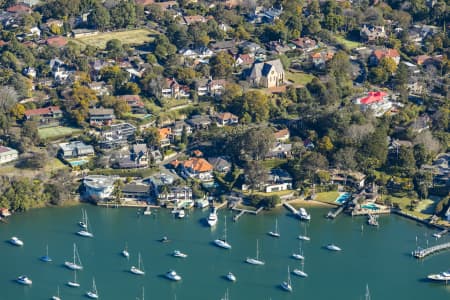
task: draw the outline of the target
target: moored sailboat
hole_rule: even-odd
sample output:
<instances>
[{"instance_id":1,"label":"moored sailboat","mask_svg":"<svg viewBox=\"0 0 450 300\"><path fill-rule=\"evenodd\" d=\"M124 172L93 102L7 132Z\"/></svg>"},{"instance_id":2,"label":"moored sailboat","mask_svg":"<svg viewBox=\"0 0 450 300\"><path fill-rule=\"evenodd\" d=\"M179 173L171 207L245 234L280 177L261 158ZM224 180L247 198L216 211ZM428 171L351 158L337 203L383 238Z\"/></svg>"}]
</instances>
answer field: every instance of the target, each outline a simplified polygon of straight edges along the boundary
<instances>
[{"instance_id":1,"label":"moored sailboat","mask_svg":"<svg viewBox=\"0 0 450 300\"><path fill-rule=\"evenodd\" d=\"M50 258L49 256L48 249L48 245L46 245L46 255L45 255L41 257L40 258L41 261L46 262L51 262L52 260L51 256Z\"/></svg>"},{"instance_id":2,"label":"moored sailboat","mask_svg":"<svg viewBox=\"0 0 450 300\"><path fill-rule=\"evenodd\" d=\"M99 297L95 282L95 280L93 277L93 285L91 290L86 292L86 296L92 299L98 299Z\"/></svg>"},{"instance_id":3,"label":"moored sailboat","mask_svg":"<svg viewBox=\"0 0 450 300\"><path fill-rule=\"evenodd\" d=\"M255 258L251 258L247 257L246 260L247 263L255 265L264 265L265 263L265 262L259 259L259 242L257 239L256 248L256 256Z\"/></svg>"},{"instance_id":4,"label":"moored sailboat","mask_svg":"<svg viewBox=\"0 0 450 300\"><path fill-rule=\"evenodd\" d=\"M288 276L287 281L283 281L281 284L281 287L286 291L292 292L293 289L292 288L291 280L290 276L289 265L288 268Z\"/></svg>"},{"instance_id":5,"label":"moored sailboat","mask_svg":"<svg viewBox=\"0 0 450 300\"><path fill-rule=\"evenodd\" d=\"M226 249L230 249L232 248L230 244L227 241L227 228L226 217L224 217L224 235L222 239L218 239L214 240L214 244L218 246L219 247Z\"/></svg>"},{"instance_id":6,"label":"moored sailboat","mask_svg":"<svg viewBox=\"0 0 450 300\"><path fill-rule=\"evenodd\" d=\"M58 285L57 290L57 295L56 296L52 296L52 298L50 299L55 300L61 300L60 295L60 290Z\"/></svg>"},{"instance_id":7,"label":"moored sailboat","mask_svg":"<svg viewBox=\"0 0 450 300\"><path fill-rule=\"evenodd\" d=\"M139 252L138 257L138 267L133 266L130 268L130 272L137 275L145 275L145 271L142 268L144 267L140 265L142 264L141 260L141 255Z\"/></svg>"},{"instance_id":8,"label":"moored sailboat","mask_svg":"<svg viewBox=\"0 0 450 300\"><path fill-rule=\"evenodd\" d=\"M82 270L83 268L79 255L77 249L75 242L73 245L73 260L72 262L68 261L65 261L64 265L68 268L74 270Z\"/></svg>"},{"instance_id":9,"label":"moored sailboat","mask_svg":"<svg viewBox=\"0 0 450 300\"><path fill-rule=\"evenodd\" d=\"M280 237L280 234L278 230L278 222L276 218L275 225L275 231L269 231L268 234L269 235L273 237Z\"/></svg>"},{"instance_id":10,"label":"moored sailboat","mask_svg":"<svg viewBox=\"0 0 450 300\"><path fill-rule=\"evenodd\" d=\"M93 233L89 231L89 225L88 220L87 213L84 209L84 214L83 221L79 224L83 223L81 224L85 225L81 227L84 228L76 233L79 235L85 237L94 237Z\"/></svg>"},{"instance_id":11,"label":"moored sailboat","mask_svg":"<svg viewBox=\"0 0 450 300\"><path fill-rule=\"evenodd\" d=\"M80 287L80 283L77 282L77 273L75 270L74 275L74 281L68 281L67 284L68 286L73 287L75 288Z\"/></svg>"}]
</instances>

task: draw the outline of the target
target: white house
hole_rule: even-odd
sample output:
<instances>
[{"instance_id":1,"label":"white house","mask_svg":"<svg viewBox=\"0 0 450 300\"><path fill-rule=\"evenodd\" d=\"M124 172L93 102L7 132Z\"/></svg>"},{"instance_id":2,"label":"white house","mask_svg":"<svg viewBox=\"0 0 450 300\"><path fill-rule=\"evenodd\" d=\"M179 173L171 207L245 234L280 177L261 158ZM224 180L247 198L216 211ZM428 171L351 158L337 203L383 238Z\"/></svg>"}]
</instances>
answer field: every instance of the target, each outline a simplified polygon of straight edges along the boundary
<instances>
[{"instance_id":1,"label":"white house","mask_svg":"<svg viewBox=\"0 0 450 300\"><path fill-rule=\"evenodd\" d=\"M90 175L83 178L83 183L85 190L85 194L84 192L86 198L91 199L95 201L102 201L106 200L111 197L114 189L114 185L115 181L120 178L117 176Z\"/></svg>"},{"instance_id":2,"label":"white house","mask_svg":"<svg viewBox=\"0 0 450 300\"><path fill-rule=\"evenodd\" d=\"M6 163L18 159L18 151L14 149L8 147L0 146L0 164Z\"/></svg>"}]
</instances>

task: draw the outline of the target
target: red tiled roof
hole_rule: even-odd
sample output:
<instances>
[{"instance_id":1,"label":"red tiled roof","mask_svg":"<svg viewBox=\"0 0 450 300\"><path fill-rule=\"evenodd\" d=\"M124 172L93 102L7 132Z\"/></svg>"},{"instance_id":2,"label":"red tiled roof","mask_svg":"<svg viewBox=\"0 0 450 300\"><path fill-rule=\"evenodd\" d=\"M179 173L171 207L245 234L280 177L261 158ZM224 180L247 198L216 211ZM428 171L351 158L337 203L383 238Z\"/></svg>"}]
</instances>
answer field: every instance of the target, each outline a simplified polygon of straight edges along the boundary
<instances>
[{"instance_id":1,"label":"red tiled roof","mask_svg":"<svg viewBox=\"0 0 450 300\"><path fill-rule=\"evenodd\" d=\"M159 133L160 139L166 139L172 132L171 128L167 127L168 128L163 128L159 129Z\"/></svg>"},{"instance_id":2,"label":"red tiled roof","mask_svg":"<svg viewBox=\"0 0 450 300\"><path fill-rule=\"evenodd\" d=\"M3 153L11 151L11 148L6 147L2 146L0 146L0 153Z\"/></svg>"},{"instance_id":3,"label":"red tiled roof","mask_svg":"<svg viewBox=\"0 0 450 300\"><path fill-rule=\"evenodd\" d=\"M58 48L64 47L68 42L66 38L62 36L52 36L54 37L49 37L46 41L46 43L50 46Z\"/></svg>"},{"instance_id":4,"label":"red tiled roof","mask_svg":"<svg viewBox=\"0 0 450 300\"><path fill-rule=\"evenodd\" d=\"M369 95L359 100L360 104L367 105L378 102L382 101L384 97L388 95L386 92L379 91L375 92L372 91L367 94Z\"/></svg>"},{"instance_id":5,"label":"red tiled roof","mask_svg":"<svg viewBox=\"0 0 450 300\"><path fill-rule=\"evenodd\" d=\"M238 118L237 116L229 112L223 112L225 113L221 113L217 115L218 118L225 121L228 120Z\"/></svg>"},{"instance_id":6,"label":"red tiled roof","mask_svg":"<svg viewBox=\"0 0 450 300\"><path fill-rule=\"evenodd\" d=\"M183 163L183 165L185 168L189 168L197 172L208 172L213 170L213 167L209 162L202 158L191 158Z\"/></svg>"},{"instance_id":7,"label":"red tiled roof","mask_svg":"<svg viewBox=\"0 0 450 300\"><path fill-rule=\"evenodd\" d=\"M288 129L284 129L280 130L274 133L275 138L278 139L283 138L290 134Z\"/></svg>"},{"instance_id":8,"label":"red tiled roof","mask_svg":"<svg viewBox=\"0 0 450 300\"><path fill-rule=\"evenodd\" d=\"M378 49L373 52L374 56L376 56L378 60L380 60L385 57L395 58L400 56L399 52L395 49Z\"/></svg>"},{"instance_id":9,"label":"red tiled roof","mask_svg":"<svg viewBox=\"0 0 450 300\"><path fill-rule=\"evenodd\" d=\"M32 9L28 6L21 4L16 4L18 5L14 5L7 8L7 11L11 13L31 13Z\"/></svg>"},{"instance_id":10,"label":"red tiled roof","mask_svg":"<svg viewBox=\"0 0 450 300\"><path fill-rule=\"evenodd\" d=\"M39 116L49 114L55 112L60 113L62 112L59 106L50 106L48 107L36 109L26 110L25 112L25 116L28 117L35 116Z\"/></svg>"},{"instance_id":11,"label":"red tiled roof","mask_svg":"<svg viewBox=\"0 0 450 300\"><path fill-rule=\"evenodd\" d=\"M206 22L206 20L203 16L197 15L193 15L195 16L184 16L184 19L185 21L188 25L193 23L200 22Z\"/></svg>"}]
</instances>

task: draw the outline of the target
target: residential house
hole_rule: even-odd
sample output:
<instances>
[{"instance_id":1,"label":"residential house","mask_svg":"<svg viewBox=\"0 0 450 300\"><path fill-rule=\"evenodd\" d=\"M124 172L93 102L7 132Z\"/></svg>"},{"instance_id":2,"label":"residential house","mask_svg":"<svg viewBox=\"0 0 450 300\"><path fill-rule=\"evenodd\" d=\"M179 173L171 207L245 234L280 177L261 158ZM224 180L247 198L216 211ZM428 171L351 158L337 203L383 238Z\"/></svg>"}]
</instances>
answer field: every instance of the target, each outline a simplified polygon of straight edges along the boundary
<instances>
[{"instance_id":1,"label":"residential house","mask_svg":"<svg viewBox=\"0 0 450 300\"><path fill-rule=\"evenodd\" d=\"M398 65L400 61L400 55L397 49L377 49L372 52L372 54L369 58L369 63L372 65L378 65L384 57L385 58L392 58L395 62Z\"/></svg>"},{"instance_id":2,"label":"residential house","mask_svg":"<svg viewBox=\"0 0 450 300\"><path fill-rule=\"evenodd\" d=\"M291 40L291 43L295 45L296 49L302 50L304 52L310 52L318 48L317 42L315 40L308 37L298 37L298 38Z\"/></svg>"},{"instance_id":3,"label":"residential house","mask_svg":"<svg viewBox=\"0 0 450 300\"><path fill-rule=\"evenodd\" d=\"M159 150L154 150L150 151L150 157L152 160L154 164L158 164L162 162L163 160L163 156Z\"/></svg>"},{"instance_id":4,"label":"residential house","mask_svg":"<svg viewBox=\"0 0 450 300\"><path fill-rule=\"evenodd\" d=\"M101 134L100 146L103 148L113 148L127 144L129 139L130 139L135 135L136 127L128 123L121 123L119 124L113 124L108 128L103 130Z\"/></svg>"},{"instance_id":5,"label":"residential house","mask_svg":"<svg viewBox=\"0 0 450 300\"><path fill-rule=\"evenodd\" d=\"M170 127L164 127L166 128L161 128L157 131L159 131L160 147L165 147L170 146L171 142L172 130Z\"/></svg>"},{"instance_id":6,"label":"residential house","mask_svg":"<svg viewBox=\"0 0 450 300\"><path fill-rule=\"evenodd\" d=\"M254 62L254 55L247 53L242 53L244 54L240 54L235 57L235 61L234 65L237 66L247 67L252 65Z\"/></svg>"},{"instance_id":7,"label":"residential house","mask_svg":"<svg viewBox=\"0 0 450 300\"><path fill-rule=\"evenodd\" d=\"M210 163L203 158L193 157L183 162L180 162L177 167L179 167L181 176L185 178L193 178L198 179L202 181L209 181L213 180L213 174L212 176L213 167Z\"/></svg>"},{"instance_id":8,"label":"residential house","mask_svg":"<svg viewBox=\"0 0 450 300\"><path fill-rule=\"evenodd\" d=\"M262 49L261 45L257 44L258 43L247 41L245 41L240 44L239 43L239 47L243 53L246 53L254 55L257 51Z\"/></svg>"},{"instance_id":9,"label":"residential house","mask_svg":"<svg viewBox=\"0 0 450 300\"><path fill-rule=\"evenodd\" d=\"M208 159L208 162L212 165L214 170L220 173L226 173L230 171L232 166L230 162L224 157L222 156L218 156L220 157L213 157Z\"/></svg>"},{"instance_id":10,"label":"residential house","mask_svg":"<svg viewBox=\"0 0 450 300\"><path fill-rule=\"evenodd\" d=\"M217 126L224 126L229 125L227 126L238 124L239 120L239 118L235 115L229 112L225 112L217 114L216 114L215 118Z\"/></svg>"},{"instance_id":11,"label":"residential house","mask_svg":"<svg viewBox=\"0 0 450 300\"><path fill-rule=\"evenodd\" d=\"M368 95L355 100L355 104L360 105L362 111L371 110L375 113L373 114L378 117L389 111L393 107L393 103L389 100L389 96L386 92L378 91L372 91L367 93Z\"/></svg>"},{"instance_id":12,"label":"residential house","mask_svg":"<svg viewBox=\"0 0 450 300\"><path fill-rule=\"evenodd\" d=\"M287 44L282 42L276 41L271 41L266 44L266 47L275 54L279 54L277 55L283 54L296 48L296 46L292 44Z\"/></svg>"},{"instance_id":13,"label":"residential house","mask_svg":"<svg viewBox=\"0 0 450 300\"><path fill-rule=\"evenodd\" d=\"M271 61L256 63L253 66L248 79L253 86L257 87L261 87L270 88L283 85L285 77L284 70L283 66L279 58Z\"/></svg>"},{"instance_id":14,"label":"residential house","mask_svg":"<svg viewBox=\"0 0 450 300\"><path fill-rule=\"evenodd\" d=\"M268 174L267 179L259 184L257 188L260 191L268 193L275 192L283 191L292 189L292 185L293 179L291 175L286 171L282 169L277 168L269 171ZM249 188L249 186L243 183L242 188L243 191L247 191Z\"/></svg>"},{"instance_id":15,"label":"residential house","mask_svg":"<svg viewBox=\"0 0 450 300\"><path fill-rule=\"evenodd\" d=\"M59 152L58 154L61 159L66 162L72 167L80 166L88 162L88 157L91 157L95 155L95 152L93 146L87 145L80 141L73 141L71 142L59 143Z\"/></svg>"},{"instance_id":16,"label":"residential house","mask_svg":"<svg viewBox=\"0 0 450 300\"><path fill-rule=\"evenodd\" d=\"M331 169L330 172L331 178L331 182L334 184L338 184L346 186L351 186L355 188L363 188L365 184L366 175L360 172L354 171L348 171L337 169Z\"/></svg>"},{"instance_id":17,"label":"residential house","mask_svg":"<svg viewBox=\"0 0 450 300\"><path fill-rule=\"evenodd\" d=\"M162 88L161 90L161 94L163 98L174 98L176 99L190 97L189 88L185 86L181 86L174 78L166 78Z\"/></svg>"},{"instance_id":18,"label":"residential house","mask_svg":"<svg viewBox=\"0 0 450 300\"><path fill-rule=\"evenodd\" d=\"M101 96L110 95L110 92L112 88L112 86L106 85L107 84L103 81L94 81L89 83L88 82L88 87L95 92L97 96Z\"/></svg>"},{"instance_id":19,"label":"residential house","mask_svg":"<svg viewBox=\"0 0 450 300\"><path fill-rule=\"evenodd\" d=\"M282 129L275 132L274 135L276 141L279 142L284 142L289 140L290 136L290 134L289 129L285 128L287 129Z\"/></svg>"},{"instance_id":20,"label":"residential house","mask_svg":"<svg viewBox=\"0 0 450 300\"><path fill-rule=\"evenodd\" d=\"M114 111L113 109L99 108L93 108L89 109L89 122L91 126L99 126L97 127L106 126L110 126L115 118Z\"/></svg>"},{"instance_id":21,"label":"residential house","mask_svg":"<svg viewBox=\"0 0 450 300\"><path fill-rule=\"evenodd\" d=\"M227 40L223 41L218 41L210 44L211 50L216 53L220 52L225 51L229 53L237 53L237 47L241 45L241 43L237 41L231 40Z\"/></svg>"},{"instance_id":22,"label":"residential house","mask_svg":"<svg viewBox=\"0 0 450 300\"><path fill-rule=\"evenodd\" d=\"M326 63L332 59L334 55L334 52L332 51L323 51L319 52L311 53L309 57L314 66L317 68L325 67Z\"/></svg>"},{"instance_id":23,"label":"residential house","mask_svg":"<svg viewBox=\"0 0 450 300\"><path fill-rule=\"evenodd\" d=\"M159 186L160 187L155 189L155 190L158 201L163 205L167 204L169 202L177 202L181 200L187 201L188 200L192 200L193 198L192 192L192 188L191 188L187 186L171 186L166 189Z\"/></svg>"},{"instance_id":24,"label":"residential house","mask_svg":"<svg viewBox=\"0 0 450 300\"><path fill-rule=\"evenodd\" d=\"M61 48L67 45L68 41L67 38L66 38L62 36L51 36L45 40L46 44L52 47L57 48Z\"/></svg>"},{"instance_id":25,"label":"residential house","mask_svg":"<svg viewBox=\"0 0 450 300\"><path fill-rule=\"evenodd\" d=\"M183 130L185 130L187 135L193 134L192 133L192 128L190 125L183 121L176 121L172 124L171 129L171 134L173 138L176 137L181 137Z\"/></svg>"},{"instance_id":26,"label":"residential house","mask_svg":"<svg viewBox=\"0 0 450 300\"><path fill-rule=\"evenodd\" d=\"M270 159L277 158L283 159L288 158L292 156L292 144L288 144L280 142L276 142L266 155L266 158Z\"/></svg>"},{"instance_id":27,"label":"residential house","mask_svg":"<svg viewBox=\"0 0 450 300\"><path fill-rule=\"evenodd\" d=\"M121 188L122 196L125 200L133 200L148 201L150 200L151 192L151 186L146 184L142 184L131 183L127 184L126 184Z\"/></svg>"},{"instance_id":28,"label":"residential house","mask_svg":"<svg viewBox=\"0 0 450 300\"><path fill-rule=\"evenodd\" d=\"M413 78L412 76L408 78L408 81L406 85L407 87L407 89L410 94L419 95L423 94L426 90L426 85L422 78L414 76Z\"/></svg>"},{"instance_id":29,"label":"residential house","mask_svg":"<svg viewBox=\"0 0 450 300\"><path fill-rule=\"evenodd\" d=\"M421 133L421 132L430 128L431 118L426 114L423 115L418 117L413 121L409 127L414 133Z\"/></svg>"},{"instance_id":30,"label":"residential house","mask_svg":"<svg viewBox=\"0 0 450 300\"><path fill-rule=\"evenodd\" d=\"M362 41L367 42L377 41L378 40L387 38L387 35L384 26L377 26L364 24L362 28L360 30L360 36Z\"/></svg>"},{"instance_id":31,"label":"residential house","mask_svg":"<svg viewBox=\"0 0 450 300\"><path fill-rule=\"evenodd\" d=\"M192 16L183 16L184 24L189 25L196 23L206 23L208 19L200 15L194 15Z\"/></svg>"},{"instance_id":32,"label":"residential house","mask_svg":"<svg viewBox=\"0 0 450 300\"><path fill-rule=\"evenodd\" d=\"M119 179L119 176L90 175L83 178L83 184L84 190L82 194L85 199L96 201L104 201L109 200L112 196L114 190L114 186L115 182Z\"/></svg>"},{"instance_id":33,"label":"residential house","mask_svg":"<svg viewBox=\"0 0 450 300\"><path fill-rule=\"evenodd\" d=\"M173 9L179 6L177 1L165 1L163 2L154 2L153 5L155 5L159 7L164 11L168 10L169 9ZM150 0L152 1L154 0Z\"/></svg>"},{"instance_id":34,"label":"residential house","mask_svg":"<svg viewBox=\"0 0 450 300\"><path fill-rule=\"evenodd\" d=\"M39 122L39 126L56 126L60 125L61 120L63 116L63 113L59 106L50 106L43 108L26 110L24 114L25 120L35 119Z\"/></svg>"},{"instance_id":35,"label":"residential house","mask_svg":"<svg viewBox=\"0 0 450 300\"><path fill-rule=\"evenodd\" d=\"M28 77L31 78L35 78L37 73L36 74L36 69L32 67L27 67L23 69L22 73L23 75Z\"/></svg>"},{"instance_id":36,"label":"residential house","mask_svg":"<svg viewBox=\"0 0 450 300\"><path fill-rule=\"evenodd\" d=\"M11 6L6 9L7 12L15 14L31 14L32 12L32 10L30 6L23 4L18 4Z\"/></svg>"},{"instance_id":37,"label":"residential house","mask_svg":"<svg viewBox=\"0 0 450 300\"><path fill-rule=\"evenodd\" d=\"M208 91L211 96L214 96L221 95L225 89L227 81L223 79L219 79L215 80L211 79L208 82Z\"/></svg>"},{"instance_id":38,"label":"residential house","mask_svg":"<svg viewBox=\"0 0 450 300\"><path fill-rule=\"evenodd\" d=\"M12 148L7 147L3 146L0 146L0 164L2 164L10 162L18 159L18 151Z\"/></svg>"},{"instance_id":39,"label":"residential house","mask_svg":"<svg viewBox=\"0 0 450 300\"><path fill-rule=\"evenodd\" d=\"M84 29L73 29L71 32L72 39L73 38L78 38L83 37L94 36L100 33L98 32L100 31L87 29L82 28Z\"/></svg>"},{"instance_id":40,"label":"residential house","mask_svg":"<svg viewBox=\"0 0 450 300\"><path fill-rule=\"evenodd\" d=\"M195 115L186 121L189 125L191 125L193 129L207 129L211 124L211 120L209 116L203 115Z\"/></svg>"},{"instance_id":41,"label":"residential house","mask_svg":"<svg viewBox=\"0 0 450 300\"><path fill-rule=\"evenodd\" d=\"M123 96L119 96L119 100L124 101L126 102L131 109L131 112L135 114L142 114L146 113L145 106L139 95L121 95Z\"/></svg>"},{"instance_id":42,"label":"residential house","mask_svg":"<svg viewBox=\"0 0 450 300\"><path fill-rule=\"evenodd\" d=\"M58 58L55 58L50 60L49 65L50 68L52 73L53 79L57 82L62 83L66 82L69 78L69 77L73 72L65 63Z\"/></svg>"},{"instance_id":43,"label":"residential house","mask_svg":"<svg viewBox=\"0 0 450 300\"><path fill-rule=\"evenodd\" d=\"M118 158L114 165L118 168L123 169L144 168L148 167L149 163L149 152L146 144L135 144L130 146L129 150L125 153L121 153Z\"/></svg>"}]
</instances>

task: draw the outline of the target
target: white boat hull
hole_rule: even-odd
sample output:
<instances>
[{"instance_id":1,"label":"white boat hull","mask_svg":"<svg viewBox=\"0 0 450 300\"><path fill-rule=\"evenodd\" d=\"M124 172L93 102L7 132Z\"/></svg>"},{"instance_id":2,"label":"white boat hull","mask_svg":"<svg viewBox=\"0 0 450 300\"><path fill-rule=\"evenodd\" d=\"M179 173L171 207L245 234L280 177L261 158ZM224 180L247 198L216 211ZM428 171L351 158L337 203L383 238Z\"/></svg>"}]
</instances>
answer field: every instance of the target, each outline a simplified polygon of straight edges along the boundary
<instances>
[{"instance_id":1,"label":"white boat hull","mask_svg":"<svg viewBox=\"0 0 450 300\"><path fill-rule=\"evenodd\" d=\"M145 272L133 266L132 266L130 270L131 273L138 275L145 275Z\"/></svg>"},{"instance_id":2,"label":"white boat hull","mask_svg":"<svg viewBox=\"0 0 450 300\"><path fill-rule=\"evenodd\" d=\"M24 276L19 276L21 277L18 277L16 281L20 284L25 285L30 285L32 284L32 280L31 280L28 278Z\"/></svg>"},{"instance_id":3,"label":"white boat hull","mask_svg":"<svg viewBox=\"0 0 450 300\"><path fill-rule=\"evenodd\" d=\"M12 245L19 246L23 246L24 244L22 240L21 240L16 237L12 237L9 241Z\"/></svg>"},{"instance_id":4,"label":"white boat hull","mask_svg":"<svg viewBox=\"0 0 450 300\"><path fill-rule=\"evenodd\" d=\"M303 272L303 271L298 269L294 269L293 271L293 275L294 274L301 277L308 277L307 273Z\"/></svg>"},{"instance_id":5,"label":"white boat hull","mask_svg":"<svg viewBox=\"0 0 450 300\"><path fill-rule=\"evenodd\" d=\"M86 296L92 299L98 299L99 297L96 293L92 292L88 292L87 291Z\"/></svg>"},{"instance_id":6,"label":"white boat hull","mask_svg":"<svg viewBox=\"0 0 450 300\"><path fill-rule=\"evenodd\" d=\"M64 263L66 267L72 270L81 270L84 268L80 265L76 264L72 262L67 262L67 261Z\"/></svg>"},{"instance_id":7,"label":"white boat hull","mask_svg":"<svg viewBox=\"0 0 450 300\"><path fill-rule=\"evenodd\" d=\"M304 256L300 254L296 253L294 253L293 255L292 253L292 258L299 260L304 260Z\"/></svg>"},{"instance_id":8,"label":"white boat hull","mask_svg":"<svg viewBox=\"0 0 450 300\"><path fill-rule=\"evenodd\" d=\"M85 237L91 237L91 238L95 236L91 233L85 230L82 230L76 233L79 235Z\"/></svg>"},{"instance_id":9,"label":"white boat hull","mask_svg":"<svg viewBox=\"0 0 450 300\"><path fill-rule=\"evenodd\" d=\"M326 248L331 251L340 251L343 250L339 247L335 245L327 245Z\"/></svg>"},{"instance_id":10,"label":"white boat hull","mask_svg":"<svg viewBox=\"0 0 450 300\"><path fill-rule=\"evenodd\" d=\"M268 235L272 236L273 237L280 237L280 234L276 232L271 232L273 231L269 232L268 231Z\"/></svg>"},{"instance_id":11,"label":"white boat hull","mask_svg":"<svg viewBox=\"0 0 450 300\"><path fill-rule=\"evenodd\" d=\"M292 292L292 286L286 282L283 282L281 285L281 286L285 291Z\"/></svg>"},{"instance_id":12,"label":"white boat hull","mask_svg":"<svg viewBox=\"0 0 450 300\"><path fill-rule=\"evenodd\" d=\"M265 265L265 262L262 261L258 259L254 258L248 258L247 257L246 262L253 265Z\"/></svg>"},{"instance_id":13,"label":"white boat hull","mask_svg":"<svg viewBox=\"0 0 450 300\"><path fill-rule=\"evenodd\" d=\"M179 281L181 280L181 276L177 274L176 273L171 271L171 272L166 273L165 277L170 280L175 281Z\"/></svg>"},{"instance_id":14,"label":"white boat hull","mask_svg":"<svg viewBox=\"0 0 450 300\"><path fill-rule=\"evenodd\" d=\"M122 256L127 257L125 258L129 258L130 255L128 251L127 250L123 250L122 252Z\"/></svg>"},{"instance_id":15,"label":"white boat hull","mask_svg":"<svg viewBox=\"0 0 450 300\"><path fill-rule=\"evenodd\" d=\"M235 282L236 280L236 279L235 275L230 272L230 273L227 274L226 278L230 281Z\"/></svg>"},{"instance_id":16,"label":"white boat hull","mask_svg":"<svg viewBox=\"0 0 450 300\"><path fill-rule=\"evenodd\" d=\"M220 239L216 239L215 241L214 239L214 244L219 247L226 249L230 249L232 248L230 244L225 241Z\"/></svg>"},{"instance_id":17,"label":"white boat hull","mask_svg":"<svg viewBox=\"0 0 450 300\"><path fill-rule=\"evenodd\" d=\"M76 282L72 282L70 281L66 283L68 284L67 285L71 287L77 288L80 287L80 284Z\"/></svg>"},{"instance_id":18,"label":"white boat hull","mask_svg":"<svg viewBox=\"0 0 450 300\"><path fill-rule=\"evenodd\" d=\"M301 240L310 241L310 237L301 235L299 235L298 238L299 239Z\"/></svg>"}]
</instances>

